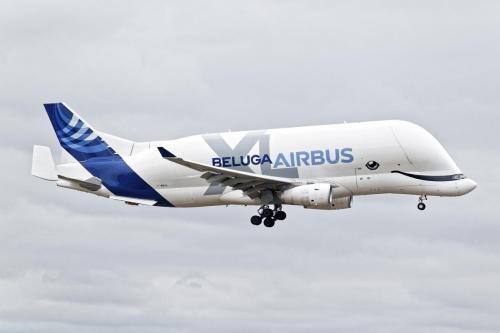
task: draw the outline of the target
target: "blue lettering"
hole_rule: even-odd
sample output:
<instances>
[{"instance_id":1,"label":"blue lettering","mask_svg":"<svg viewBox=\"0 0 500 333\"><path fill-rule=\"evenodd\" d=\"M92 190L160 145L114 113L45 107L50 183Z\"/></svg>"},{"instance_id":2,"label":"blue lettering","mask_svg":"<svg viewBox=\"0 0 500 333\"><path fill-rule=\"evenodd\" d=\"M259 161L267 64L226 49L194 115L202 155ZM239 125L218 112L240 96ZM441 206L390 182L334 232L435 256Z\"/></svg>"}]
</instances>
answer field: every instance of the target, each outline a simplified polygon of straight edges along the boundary
<instances>
[{"instance_id":1,"label":"blue lettering","mask_svg":"<svg viewBox=\"0 0 500 333\"><path fill-rule=\"evenodd\" d=\"M336 159L332 160L330 155L330 151L328 148L326 151L326 159L330 164L334 164L338 163L339 159L339 149L335 149L335 158Z\"/></svg>"},{"instance_id":2,"label":"blue lettering","mask_svg":"<svg viewBox=\"0 0 500 333\"><path fill-rule=\"evenodd\" d=\"M255 165L260 164L261 160L259 155L252 155L250 159L252 164Z\"/></svg>"},{"instance_id":3,"label":"blue lettering","mask_svg":"<svg viewBox=\"0 0 500 333\"><path fill-rule=\"evenodd\" d=\"M261 164L268 163L272 164L272 162L270 156L268 154L264 154L262 157Z\"/></svg>"},{"instance_id":4,"label":"blue lettering","mask_svg":"<svg viewBox=\"0 0 500 333\"><path fill-rule=\"evenodd\" d=\"M248 166L250 163L250 156L246 155L248 156L240 156L241 165L246 166ZM246 157L246 161L245 159Z\"/></svg>"},{"instance_id":5,"label":"blue lettering","mask_svg":"<svg viewBox=\"0 0 500 333\"><path fill-rule=\"evenodd\" d=\"M299 167L301 164L301 162L305 164L303 165L309 165L309 161L308 163L309 157L309 153L305 151L298 151L300 152L296 152L297 164Z\"/></svg>"},{"instance_id":6,"label":"blue lettering","mask_svg":"<svg viewBox=\"0 0 500 333\"><path fill-rule=\"evenodd\" d=\"M287 167L287 168L299 166L320 165L327 163L332 164L336 164L340 162L345 163L350 163L354 161L354 157L352 152L352 148L344 148L340 149L333 149L305 151L289 152L289 159L282 153L278 153L275 158L273 168ZM268 153L261 156L256 154L254 155L223 157L216 157L212 158L212 165L218 167L235 167L253 165L257 165L266 163L273 164L273 160Z\"/></svg>"},{"instance_id":7,"label":"blue lettering","mask_svg":"<svg viewBox=\"0 0 500 333\"><path fill-rule=\"evenodd\" d=\"M212 165L217 167L221 167L221 159L217 157L218 158L212 158Z\"/></svg>"},{"instance_id":8,"label":"blue lettering","mask_svg":"<svg viewBox=\"0 0 500 333\"><path fill-rule=\"evenodd\" d=\"M284 156L283 153L279 153L276 157L275 162L273 168L276 168L282 165L284 165L286 167L290 167L289 163L288 162Z\"/></svg>"},{"instance_id":9,"label":"blue lettering","mask_svg":"<svg viewBox=\"0 0 500 333\"><path fill-rule=\"evenodd\" d=\"M232 166L242 166L236 162L236 159L233 155L231 159L232 159Z\"/></svg>"},{"instance_id":10,"label":"blue lettering","mask_svg":"<svg viewBox=\"0 0 500 333\"><path fill-rule=\"evenodd\" d=\"M341 155L343 156L342 161L344 163L349 163L353 162L354 158L352 154L352 148L343 148L341 151Z\"/></svg>"},{"instance_id":11,"label":"blue lettering","mask_svg":"<svg viewBox=\"0 0 500 333\"><path fill-rule=\"evenodd\" d=\"M311 151L311 164L314 165L321 165L325 163L324 152L321 150L313 150L315 151Z\"/></svg>"}]
</instances>

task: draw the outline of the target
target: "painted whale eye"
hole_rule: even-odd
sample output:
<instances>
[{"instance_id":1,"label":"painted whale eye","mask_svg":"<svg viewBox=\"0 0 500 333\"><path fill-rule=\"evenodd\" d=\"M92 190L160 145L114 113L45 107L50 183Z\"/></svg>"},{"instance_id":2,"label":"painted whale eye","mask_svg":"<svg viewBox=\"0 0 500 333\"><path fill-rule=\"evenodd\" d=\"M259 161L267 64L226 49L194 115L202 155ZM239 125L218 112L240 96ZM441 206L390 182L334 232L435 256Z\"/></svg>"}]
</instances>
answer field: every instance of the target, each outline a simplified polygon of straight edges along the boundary
<instances>
[{"instance_id":1,"label":"painted whale eye","mask_svg":"<svg viewBox=\"0 0 500 333\"><path fill-rule=\"evenodd\" d=\"M379 163L375 161L372 160L368 162L364 165L369 169L371 170L375 170L379 167Z\"/></svg>"}]
</instances>

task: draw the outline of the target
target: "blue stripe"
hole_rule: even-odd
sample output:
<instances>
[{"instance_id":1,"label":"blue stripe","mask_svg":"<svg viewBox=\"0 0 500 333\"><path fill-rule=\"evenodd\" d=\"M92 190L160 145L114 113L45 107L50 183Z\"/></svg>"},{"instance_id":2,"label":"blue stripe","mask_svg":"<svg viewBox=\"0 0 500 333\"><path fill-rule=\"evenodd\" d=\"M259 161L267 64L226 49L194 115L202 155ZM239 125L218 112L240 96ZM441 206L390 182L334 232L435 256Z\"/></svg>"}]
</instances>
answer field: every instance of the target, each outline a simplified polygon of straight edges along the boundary
<instances>
[{"instance_id":1,"label":"blue stripe","mask_svg":"<svg viewBox=\"0 0 500 333\"><path fill-rule=\"evenodd\" d=\"M64 143L73 144L82 147L87 146L91 145L89 146L100 144L107 144L99 137L94 138L96 139L88 140L82 140L70 138L66 138L62 137L61 136L60 141Z\"/></svg>"},{"instance_id":2,"label":"blue stripe","mask_svg":"<svg viewBox=\"0 0 500 333\"><path fill-rule=\"evenodd\" d=\"M82 146L91 142L95 141L95 139L91 140L80 139L76 139L71 137L61 137L60 140L64 142L78 144L82 145Z\"/></svg>"},{"instance_id":3,"label":"blue stripe","mask_svg":"<svg viewBox=\"0 0 500 333\"><path fill-rule=\"evenodd\" d=\"M88 153L95 153L104 151L108 149L108 146L104 145L97 145L85 147L80 146L66 143L64 143L63 146L65 148L73 149L78 151L78 152L90 154Z\"/></svg>"},{"instance_id":4,"label":"blue stripe","mask_svg":"<svg viewBox=\"0 0 500 333\"><path fill-rule=\"evenodd\" d=\"M116 155L116 152L100 137L96 135L96 138L89 140L87 138L94 133L81 119L78 119L73 127L69 125L74 116L73 112L67 108L61 103L54 103L44 105L60 143L62 147L66 149L76 160L81 161L97 157L111 156ZM73 138L70 136L76 134L77 138Z\"/></svg>"},{"instance_id":5,"label":"blue stripe","mask_svg":"<svg viewBox=\"0 0 500 333\"><path fill-rule=\"evenodd\" d=\"M120 196L142 199L155 200L157 206L175 207L147 183L133 170L126 163L118 154L112 157L96 158L81 162L81 163L92 175L101 179L103 185L114 194Z\"/></svg>"},{"instance_id":6,"label":"blue stripe","mask_svg":"<svg viewBox=\"0 0 500 333\"><path fill-rule=\"evenodd\" d=\"M68 123L71 121L73 114L71 111L64 107L63 108L59 108L58 117L59 115L60 119L61 117L63 122ZM60 104L62 103L58 103L56 104Z\"/></svg>"},{"instance_id":7,"label":"blue stripe","mask_svg":"<svg viewBox=\"0 0 500 333\"><path fill-rule=\"evenodd\" d=\"M84 123L80 120L78 120L76 124L72 127L69 127L69 124L64 128L56 133L58 134L66 136L70 136L74 134L79 131L83 126L84 128Z\"/></svg>"},{"instance_id":8,"label":"blue stripe","mask_svg":"<svg viewBox=\"0 0 500 333\"><path fill-rule=\"evenodd\" d=\"M88 128L87 132L83 133L77 140L82 141L89 141L87 140L86 140L89 136L93 134L93 131L89 129ZM97 138L99 138L98 136Z\"/></svg>"},{"instance_id":9,"label":"blue stripe","mask_svg":"<svg viewBox=\"0 0 500 333\"><path fill-rule=\"evenodd\" d=\"M74 114L61 103L44 104L50 120L53 126L61 146L80 162L85 169L94 176L99 178L104 186L115 195L134 198L152 200L157 201L156 205L161 206L174 207L171 203L163 197L126 164L124 160L99 136L91 140L86 139L94 132L79 118L74 126L69 126ZM78 134L78 137L74 138L70 136L86 128L88 128L82 133Z\"/></svg>"}]
</instances>

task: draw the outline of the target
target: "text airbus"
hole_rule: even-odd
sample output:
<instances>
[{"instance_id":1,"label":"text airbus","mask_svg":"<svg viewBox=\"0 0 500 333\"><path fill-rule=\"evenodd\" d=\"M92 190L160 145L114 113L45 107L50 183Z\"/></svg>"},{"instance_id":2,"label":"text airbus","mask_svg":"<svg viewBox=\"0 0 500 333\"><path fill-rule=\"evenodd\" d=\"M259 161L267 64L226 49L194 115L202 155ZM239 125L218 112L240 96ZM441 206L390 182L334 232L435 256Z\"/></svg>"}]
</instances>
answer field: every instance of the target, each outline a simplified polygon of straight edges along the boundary
<instances>
[{"instance_id":1,"label":"text airbus","mask_svg":"<svg viewBox=\"0 0 500 333\"><path fill-rule=\"evenodd\" d=\"M279 168L284 167L286 168L293 167L330 164L345 163L352 163L354 159L352 148L344 148L340 149L326 149L322 150L300 151L285 153L279 153L272 159L269 154L257 155L259 154L240 156L230 156L216 157L212 158L212 165L218 167L235 167L253 165L261 165L267 163L272 164L272 168Z\"/></svg>"}]
</instances>

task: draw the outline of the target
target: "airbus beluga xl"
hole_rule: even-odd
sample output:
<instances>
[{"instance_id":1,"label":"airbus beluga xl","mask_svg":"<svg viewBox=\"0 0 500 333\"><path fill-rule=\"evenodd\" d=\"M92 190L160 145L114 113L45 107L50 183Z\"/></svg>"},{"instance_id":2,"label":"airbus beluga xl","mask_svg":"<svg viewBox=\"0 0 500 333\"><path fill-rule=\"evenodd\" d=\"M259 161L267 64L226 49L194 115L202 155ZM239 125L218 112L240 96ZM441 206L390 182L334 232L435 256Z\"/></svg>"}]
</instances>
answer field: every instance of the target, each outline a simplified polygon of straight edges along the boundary
<instances>
[{"instance_id":1,"label":"airbus beluga xl","mask_svg":"<svg viewBox=\"0 0 500 333\"><path fill-rule=\"evenodd\" d=\"M440 143L426 130L410 122L393 120L236 132L197 135L166 141L136 142L114 136L97 130L62 102L44 105L57 137L67 157L64 163L55 165L49 147L34 145L32 171L33 176L54 182L61 187L85 192L131 204L170 207L194 207L224 205L254 205L259 207L250 220L252 224L273 227L276 222L286 219L284 205L299 205L305 208L330 210L351 208L354 196L388 193L418 195L418 210L426 209L424 201L430 196L460 196L472 191L477 185L473 180L466 178Z\"/></svg>"}]
</instances>

